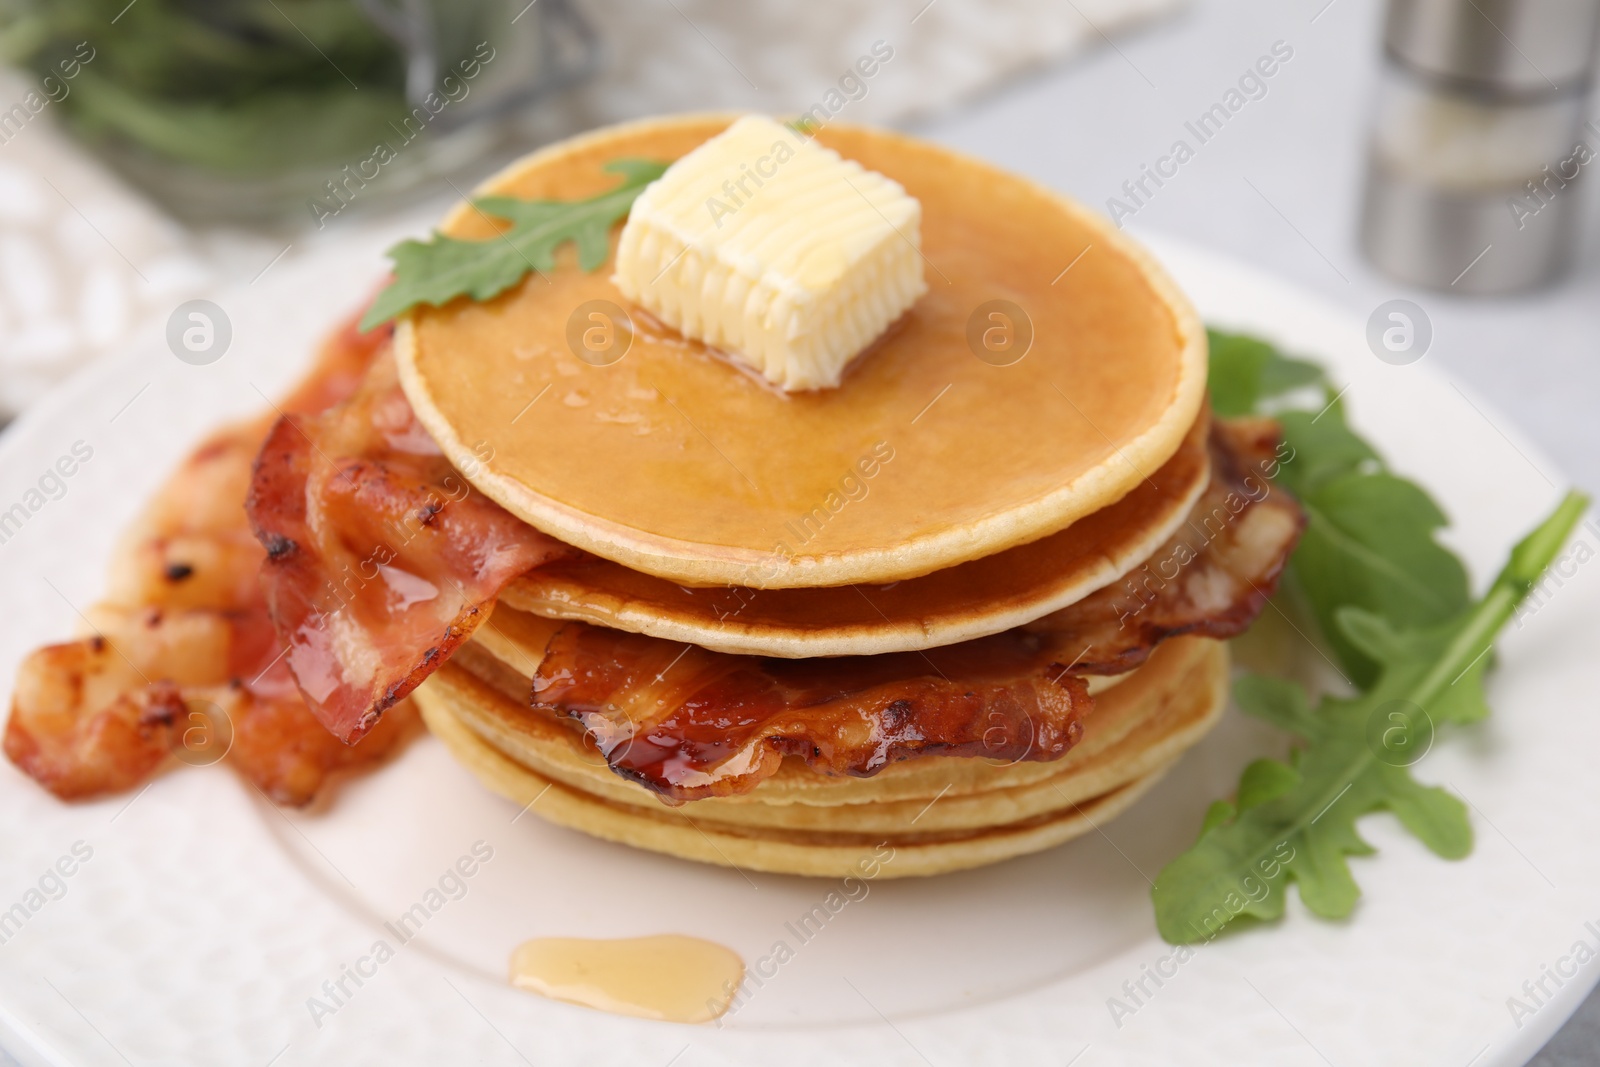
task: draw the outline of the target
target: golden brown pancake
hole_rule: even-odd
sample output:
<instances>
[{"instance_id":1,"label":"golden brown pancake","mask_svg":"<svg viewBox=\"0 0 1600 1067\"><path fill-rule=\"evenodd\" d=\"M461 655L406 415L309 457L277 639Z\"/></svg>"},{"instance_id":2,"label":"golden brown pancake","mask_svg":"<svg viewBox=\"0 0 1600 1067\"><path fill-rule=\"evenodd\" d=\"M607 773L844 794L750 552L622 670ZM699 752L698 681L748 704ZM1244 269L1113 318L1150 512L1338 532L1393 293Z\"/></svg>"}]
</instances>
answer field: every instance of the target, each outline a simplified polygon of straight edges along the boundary
<instances>
[{"instance_id":1,"label":"golden brown pancake","mask_svg":"<svg viewBox=\"0 0 1600 1067\"><path fill-rule=\"evenodd\" d=\"M1120 577L1146 559L1184 520L1210 475L1205 441L1210 419L1203 412L1173 457L1118 502L1040 540L934 573L892 584L802 589L758 590L746 587L690 588L595 557L546 565L515 580L500 596L505 605L540 616L583 621L728 652L791 658L870 654L927 649L991 634L1031 621L1074 602Z\"/></svg>"},{"instance_id":2,"label":"golden brown pancake","mask_svg":"<svg viewBox=\"0 0 1600 1067\"><path fill-rule=\"evenodd\" d=\"M818 876L850 874L861 856L884 842L894 848L895 860L884 867L883 877L926 875L977 866L1052 846L1086 831L1130 804L1210 728L1226 703L1226 646L1206 639L1180 639L1162 647L1149 662L1099 698L1082 745L1057 762L1000 764L978 759L924 757L893 765L871 778L830 778L794 760L748 795L714 798L668 808L641 786L615 776L572 728L532 711L505 691L521 675L480 647L472 646L417 691L416 699L431 729L484 784L547 819L603 838L699 861L767 871ZM494 681L497 664L506 671Z\"/></svg>"},{"instance_id":3,"label":"golden brown pancake","mask_svg":"<svg viewBox=\"0 0 1600 1067\"><path fill-rule=\"evenodd\" d=\"M1201 408L1205 382L1206 336L1192 308L1151 258L1096 214L1030 182L943 148L886 132L831 125L819 138L845 156L896 180L921 201L929 293L830 390L786 395L765 387L721 356L635 316L631 346L622 359L601 367L582 361L565 345L569 320L590 300L623 301L604 271L584 273L566 252L557 271L534 275L494 300L417 309L396 331L403 386L424 427L474 485L523 520L570 544L639 571L686 584L784 588L896 582L988 556L1061 530L1120 499L1173 455ZM527 198L573 199L599 193L617 182L602 166L622 156L674 160L727 126L730 116L689 116L614 127L537 152L491 180L479 192ZM968 344L968 326L996 299L1021 307L1031 325L1032 342L1023 359L1002 367L982 361ZM496 234L497 224L465 205L445 220L446 233L483 240ZM860 484L868 494L841 506Z\"/></svg>"}]
</instances>

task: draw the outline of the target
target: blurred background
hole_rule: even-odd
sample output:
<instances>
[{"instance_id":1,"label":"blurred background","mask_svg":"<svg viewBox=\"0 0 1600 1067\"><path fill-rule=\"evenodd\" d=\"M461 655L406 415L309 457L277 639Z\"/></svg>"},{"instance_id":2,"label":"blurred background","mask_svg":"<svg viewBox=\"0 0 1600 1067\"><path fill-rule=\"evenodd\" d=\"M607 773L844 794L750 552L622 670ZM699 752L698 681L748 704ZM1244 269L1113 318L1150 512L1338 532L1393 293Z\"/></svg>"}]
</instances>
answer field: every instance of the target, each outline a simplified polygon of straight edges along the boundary
<instances>
[{"instance_id":1,"label":"blurred background","mask_svg":"<svg viewBox=\"0 0 1600 1067\"><path fill-rule=\"evenodd\" d=\"M1314 291L1366 323L1376 359L1430 362L1494 407L1562 466L1539 475L1600 491L1600 219L1593 204L1600 131L1592 90L1598 0L912 0L870 4L832 0L102 0L0 0L0 362L0 423L185 300L246 284L333 241L385 242L427 230L449 202L509 159L542 143L604 123L669 111L723 109L799 112L835 93L839 121L893 125L985 157L1083 200L1136 233L1161 232L1218 250ZM1545 1067L1600 1063L1600 1002L1592 999L1535 1063ZM893 55L869 80L851 70L880 41Z\"/></svg>"}]
</instances>

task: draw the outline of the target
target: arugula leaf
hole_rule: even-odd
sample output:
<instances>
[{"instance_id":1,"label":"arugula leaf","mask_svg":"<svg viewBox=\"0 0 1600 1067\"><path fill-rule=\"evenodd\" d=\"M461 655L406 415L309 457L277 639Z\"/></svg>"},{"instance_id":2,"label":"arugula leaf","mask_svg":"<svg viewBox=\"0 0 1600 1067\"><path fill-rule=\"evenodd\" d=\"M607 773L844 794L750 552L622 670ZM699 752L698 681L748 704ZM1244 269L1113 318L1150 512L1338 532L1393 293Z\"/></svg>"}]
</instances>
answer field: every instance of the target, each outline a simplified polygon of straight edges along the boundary
<instances>
[{"instance_id":1,"label":"arugula leaf","mask_svg":"<svg viewBox=\"0 0 1600 1067\"><path fill-rule=\"evenodd\" d=\"M1278 397L1295 389L1324 382L1323 370L1314 363L1286 358L1268 343L1249 336L1208 329L1210 352L1209 384L1213 409L1219 417L1235 417L1256 412L1262 401Z\"/></svg>"},{"instance_id":2,"label":"arugula leaf","mask_svg":"<svg viewBox=\"0 0 1600 1067\"><path fill-rule=\"evenodd\" d=\"M1369 686L1378 674L1378 660L1335 623L1339 612L1354 606L1371 611L1387 622L1399 626L1425 625L1453 617L1468 603L1468 578L1460 561L1433 538L1448 521L1431 498L1414 483L1381 470L1340 474L1299 497L1309 520L1294 556L1293 571L1321 630L1355 683Z\"/></svg>"},{"instance_id":3,"label":"arugula leaf","mask_svg":"<svg viewBox=\"0 0 1600 1067\"><path fill-rule=\"evenodd\" d=\"M1425 625L1451 618L1468 603L1468 579L1458 559L1435 540L1437 531L1448 523L1444 514L1422 487L1389 471L1374 448L1348 427L1341 400L1316 364L1287 357L1265 341L1211 330L1213 408L1219 415L1260 413L1264 405L1299 388L1320 383L1326 402L1316 411L1291 410L1276 412L1289 451L1280 468L1279 481L1299 498L1307 514L1307 527L1288 569L1286 587L1299 593L1342 671L1360 687L1370 686L1378 675L1378 662L1348 638L1334 620L1341 608L1355 606L1374 612L1395 626Z\"/></svg>"},{"instance_id":4,"label":"arugula leaf","mask_svg":"<svg viewBox=\"0 0 1600 1067\"><path fill-rule=\"evenodd\" d=\"M1322 412L1290 410L1275 415L1283 430L1285 440L1292 450L1290 460L1282 469L1284 484L1302 498L1333 478L1343 475L1382 468L1382 460L1372 446L1348 428L1341 403L1334 401Z\"/></svg>"},{"instance_id":5,"label":"arugula leaf","mask_svg":"<svg viewBox=\"0 0 1600 1067\"><path fill-rule=\"evenodd\" d=\"M1289 881L1297 882L1302 900L1313 913L1332 919L1349 915L1359 894L1345 857L1373 851L1356 831L1356 819L1370 811L1389 810L1436 855L1459 859L1471 850L1472 834L1463 803L1444 789L1422 785L1410 776L1409 765L1425 753L1436 724L1475 721L1487 712L1482 687L1489 647L1561 547L1589 504L1585 496L1573 491L1543 523L1519 543L1483 598L1449 621L1427 627L1396 629L1380 616L1351 607L1339 612L1336 620L1346 639L1381 665L1376 684L1356 698L1326 697L1314 712L1297 686L1282 680L1246 677L1235 690L1243 710L1297 733L1306 743L1289 764L1260 759L1245 769L1234 805L1219 801L1207 813L1199 841L1160 872L1152 891L1159 932L1176 945L1208 939L1240 917L1266 921L1283 915Z\"/></svg>"},{"instance_id":6,"label":"arugula leaf","mask_svg":"<svg viewBox=\"0 0 1600 1067\"><path fill-rule=\"evenodd\" d=\"M511 221L511 227L499 235L480 241L461 240L436 233L426 241L405 240L389 250L396 277L379 295L361 321L360 328L367 331L419 304L438 306L464 295L483 302L517 284L528 272L553 270L556 248L570 240L576 243L580 267L588 272L598 269L608 257L610 227L627 214L640 192L666 170L667 163L622 158L607 164L604 169L623 176L622 185L591 198L572 202L486 197L473 202L485 214Z\"/></svg>"}]
</instances>

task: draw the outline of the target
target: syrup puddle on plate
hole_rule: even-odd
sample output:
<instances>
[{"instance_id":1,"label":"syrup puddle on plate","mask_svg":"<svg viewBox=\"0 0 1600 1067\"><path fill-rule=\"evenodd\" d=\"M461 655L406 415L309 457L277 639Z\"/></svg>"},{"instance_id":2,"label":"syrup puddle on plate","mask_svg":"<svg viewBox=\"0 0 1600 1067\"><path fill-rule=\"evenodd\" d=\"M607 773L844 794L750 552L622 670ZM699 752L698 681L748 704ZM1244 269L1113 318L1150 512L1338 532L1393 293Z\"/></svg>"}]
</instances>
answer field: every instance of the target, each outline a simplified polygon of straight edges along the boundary
<instances>
[{"instance_id":1,"label":"syrup puddle on plate","mask_svg":"<svg viewBox=\"0 0 1600 1067\"><path fill-rule=\"evenodd\" d=\"M538 938L524 942L511 953L510 980L513 985L552 998L617 1014L684 1023L707 1023L726 1012L744 977L742 957L720 944L684 935L656 935L629 939Z\"/></svg>"}]
</instances>

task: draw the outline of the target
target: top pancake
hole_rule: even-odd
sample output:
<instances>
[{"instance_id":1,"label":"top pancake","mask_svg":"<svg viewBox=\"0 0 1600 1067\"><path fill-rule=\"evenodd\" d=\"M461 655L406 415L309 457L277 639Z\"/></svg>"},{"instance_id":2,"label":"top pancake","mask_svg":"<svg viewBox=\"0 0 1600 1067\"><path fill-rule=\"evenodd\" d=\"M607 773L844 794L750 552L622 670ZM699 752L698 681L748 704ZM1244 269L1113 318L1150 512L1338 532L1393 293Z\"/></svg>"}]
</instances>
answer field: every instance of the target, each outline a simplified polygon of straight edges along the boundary
<instances>
[{"instance_id":1,"label":"top pancake","mask_svg":"<svg viewBox=\"0 0 1600 1067\"><path fill-rule=\"evenodd\" d=\"M829 126L818 140L903 184L923 205L922 246L930 292L829 391L778 394L709 350L632 313L633 336L625 357L601 367L580 360L567 346L569 319L588 325L586 301L624 302L604 270L583 273L568 245L555 272L533 275L492 301L419 308L400 324L395 342L405 391L424 426L473 485L533 526L609 560L682 584L788 588L891 582L933 572L1041 538L1115 502L1173 455L1201 408L1206 372L1205 333L1192 308L1150 258L1099 216L1032 183L938 147L886 132ZM486 183L479 194L568 200L591 196L617 183L603 164L622 157L674 160L726 127L731 116L689 116L613 127L537 152ZM999 367L976 357L967 335L991 325L984 304L997 299L1019 306L1032 324L1032 345L1017 362ZM457 237L489 239L499 225L463 204L442 227Z\"/></svg>"}]
</instances>

